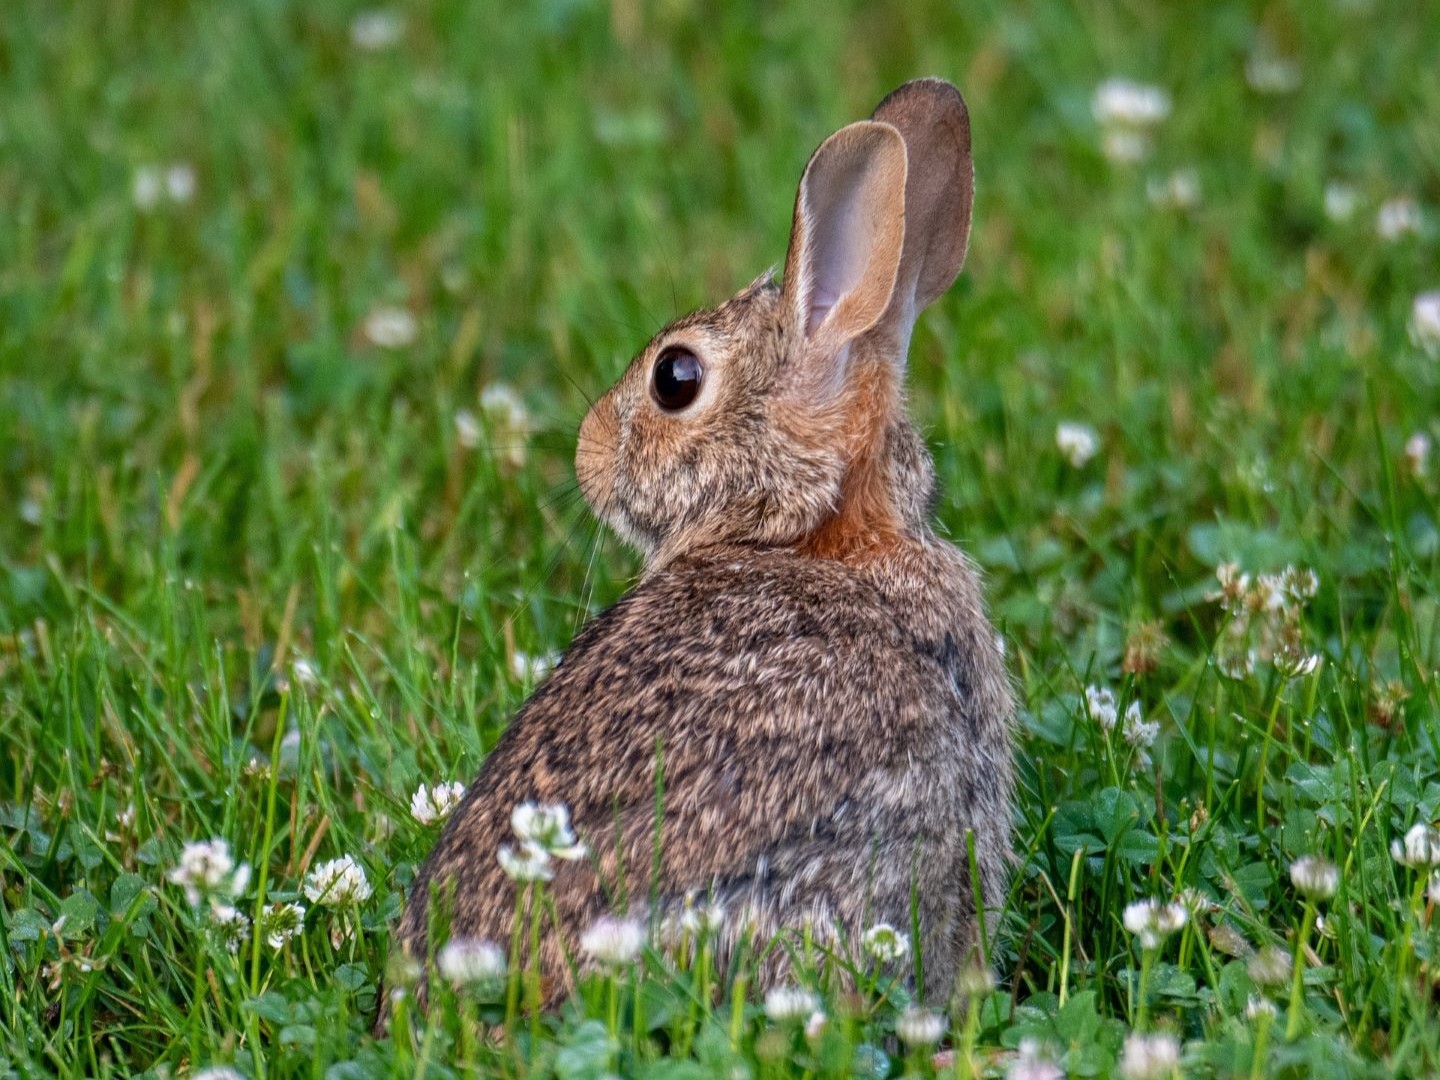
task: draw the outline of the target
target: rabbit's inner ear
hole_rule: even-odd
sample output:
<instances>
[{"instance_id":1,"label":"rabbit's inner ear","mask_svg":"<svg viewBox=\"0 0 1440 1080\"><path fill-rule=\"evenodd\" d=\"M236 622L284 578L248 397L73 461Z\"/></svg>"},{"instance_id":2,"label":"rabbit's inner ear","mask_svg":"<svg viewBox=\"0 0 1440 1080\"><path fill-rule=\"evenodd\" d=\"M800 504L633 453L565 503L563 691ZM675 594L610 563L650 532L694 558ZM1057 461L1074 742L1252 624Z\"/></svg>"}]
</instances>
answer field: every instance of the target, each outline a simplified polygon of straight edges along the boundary
<instances>
[{"instance_id":1,"label":"rabbit's inner ear","mask_svg":"<svg viewBox=\"0 0 1440 1080\"><path fill-rule=\"evenodd\" d=\"M905 147L897 131L887 124L864 121L842 129L823 143L812 158L801 181L785 274L784 295L807 341L820 343L833 356L878 321L891 301L904 243Z\"/></svg>"},{"instance_id":2,"label":"rabbit's inner ear","mask_svg":"<svg viewBox=\"0 0 1440 1080\"><path fill-rule=\"evenodd\" d=\"M806 335L812 336L839 300L859 284L866 268L869 252L865 243L868 222L864 218L864 208L857 205L860 193L852 177L822 177L821 182L829 181L830 190L809 192L815 202L824 207L824 212L814 216L811 243L810 286Z\"/></svg>"}]
</instances>

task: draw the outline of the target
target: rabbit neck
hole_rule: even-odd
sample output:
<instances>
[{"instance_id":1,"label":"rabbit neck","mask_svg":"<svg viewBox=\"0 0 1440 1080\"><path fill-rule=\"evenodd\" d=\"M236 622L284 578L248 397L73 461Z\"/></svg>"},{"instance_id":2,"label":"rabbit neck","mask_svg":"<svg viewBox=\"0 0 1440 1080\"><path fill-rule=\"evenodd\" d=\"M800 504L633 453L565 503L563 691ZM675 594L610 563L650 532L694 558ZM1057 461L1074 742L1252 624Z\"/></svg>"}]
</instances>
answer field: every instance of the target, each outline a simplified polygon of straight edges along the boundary
<instances>
[{"instance_id":1,"label":"rabbit neck","mask_svg":"<svg viewBox=\"0 0 1440 1080\"><path fill-rule=\"evenodd\" d=\"M822 522L799 546L803 554L830 559L853 565L870 563L900 548L925 543L932 536L927 519L934 492L934 472L930 455L898 401L884 403L892 418L888 424L873 417L860 417L861 430L876 432L875 436L855 440L835 513Z\"/></svg>"}]
</instances>

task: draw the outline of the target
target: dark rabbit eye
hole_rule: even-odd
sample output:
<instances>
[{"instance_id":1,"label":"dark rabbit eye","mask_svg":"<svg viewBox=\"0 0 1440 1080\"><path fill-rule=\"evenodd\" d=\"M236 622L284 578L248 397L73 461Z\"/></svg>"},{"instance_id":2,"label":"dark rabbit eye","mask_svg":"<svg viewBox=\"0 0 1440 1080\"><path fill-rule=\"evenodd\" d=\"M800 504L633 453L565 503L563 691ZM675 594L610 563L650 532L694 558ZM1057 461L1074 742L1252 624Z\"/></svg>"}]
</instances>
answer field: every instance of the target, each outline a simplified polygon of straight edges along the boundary
<instances>
[{"instance_id":1,"label":"dark rabbit eye","mask_svg":"<svg viewBox=\"0 0 1440 1080\"><path fill-rule=\"evenodd\" d=\"M652 394L657 403L666 411L678 411L690 405L698 395L703 375L702 363L694 353L680 346L670 346L662 351L654 366L652 380Z\"/></svg>"}]
</instances>

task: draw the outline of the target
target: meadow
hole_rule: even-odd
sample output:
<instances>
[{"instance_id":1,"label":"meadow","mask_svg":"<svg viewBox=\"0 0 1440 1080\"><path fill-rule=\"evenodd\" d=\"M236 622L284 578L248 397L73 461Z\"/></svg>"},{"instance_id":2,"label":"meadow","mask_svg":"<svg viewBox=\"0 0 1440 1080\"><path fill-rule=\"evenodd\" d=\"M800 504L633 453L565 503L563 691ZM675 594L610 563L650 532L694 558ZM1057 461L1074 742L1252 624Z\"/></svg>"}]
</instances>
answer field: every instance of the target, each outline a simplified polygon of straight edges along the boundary
<instances>
[{"instance_id":1,"label":"meadow","mask_svg":"<svg viewBox=\"0 0 1440 1080\"><path fill-rule=\"evenodd\" d=\"M337 1L17 3L0 15L0 1019L0 1076L639 1076L657 1080L802 1076L1422 1077L1440 1070L1440 460L1440 70L1440 6L1375 0L1179 5L1051 1L697 5L681 0L426 0L375 10ZM710 970L702 919L681 943L619 941L560 1011L527 1014L525 978L476 956L424 1017L400 1005L391 1035L371 1035L392 920L440 825L419 786L469 782L515 709L583 622L633 582L638 560L595 524L573 486L574 431L586 407L665 320L722 299L783 258L796 181L813 146L908 78L933 72L959 84L971 110L978 190L969 265L958 286L921 320L911 351L911 404L936 456L941 527L981 563L1019 697L1016 873L965 1006L944 1016L912 1005L905 964L876 940L852 991L837 991L836 960L804 946L804 986L767 998L747 969Z\"/></svg>"}]
</instances>

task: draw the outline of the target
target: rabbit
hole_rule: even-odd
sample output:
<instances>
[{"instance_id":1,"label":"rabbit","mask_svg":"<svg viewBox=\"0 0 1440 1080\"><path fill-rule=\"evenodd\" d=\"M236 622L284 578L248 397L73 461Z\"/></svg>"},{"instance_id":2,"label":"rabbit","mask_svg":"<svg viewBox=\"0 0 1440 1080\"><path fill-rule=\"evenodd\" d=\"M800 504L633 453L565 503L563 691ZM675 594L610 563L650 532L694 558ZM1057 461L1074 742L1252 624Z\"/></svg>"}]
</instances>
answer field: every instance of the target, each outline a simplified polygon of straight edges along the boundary
<instances>
[{"instance_id":1,"label":"rabbit","mask_svg":"<svg viewBox=\"0 0 1440 1080\"><path fill-rule=\"evenodd\" d=\"M591 509L645 557L636 587L586 625L495 746L420 870L394 937L414 962L433 956L432 925L453 935L510 943L518 889L496 859L501 845L513 844L511 809L528 802L566 805L591 857L555 864L540 960L548 1001L569 991L578 934L628 896L630 912L661 921L697 897L727 912L716 946L724 958L743 932L758 940L796 926L838 946L878 921L917 931L927 1000L947 1001L963 968L977 959L981 922L966 849L972 832L985 908L1002 903L1011 856L1012 694L999 638L986 618L978 569L931 527L937 485L930 455L907 414L903 386L909 339L918 314L952 285L967 255L973 187L968 111L958 90L934 77L900 86L866 119L841 128L816 149L801 177L781 284L767 273L719 307L682 317L658 333L582 420L575 466ZM786 976L790 960L775 948L759 974L770 983Z\"/></svg>"}]
</instances>

